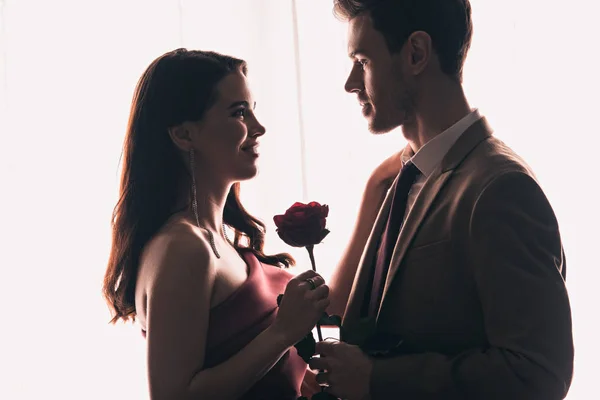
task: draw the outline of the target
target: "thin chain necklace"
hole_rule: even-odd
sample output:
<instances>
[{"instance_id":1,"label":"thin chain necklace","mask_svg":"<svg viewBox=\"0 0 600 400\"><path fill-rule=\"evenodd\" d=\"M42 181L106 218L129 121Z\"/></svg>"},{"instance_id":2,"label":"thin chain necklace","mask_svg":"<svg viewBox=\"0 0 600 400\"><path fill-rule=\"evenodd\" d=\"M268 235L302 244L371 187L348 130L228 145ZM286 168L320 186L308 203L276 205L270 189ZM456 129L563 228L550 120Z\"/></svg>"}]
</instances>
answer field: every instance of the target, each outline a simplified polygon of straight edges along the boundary
<instances>
[{"instance_id":1,"label":"thin chain necklace","mask_svg":"<svg viewBox=\"0 0 600 400\"><path fill-rule=\"evenodd\" d=\"M194 167L195 169L194 151L191 147L189 157L190 155L190 166L192 181L192 207L193 211L196 221L197 226L201 229L205 230L209 234L209 239L213 252L217 258L221 257L216 247L215 240L213 233L208 229L200 225L199 220L197 201L197 195L195 175ZM225 224L223 222L222 226L223 230L223 237L227 242L232 243L229 239L225 228Z\"/></svg>"},{"instance_id":2,"label":"thin chain necklace","mask_svg":"<svg viewBox=\"0 0 600 400\"><path fill-rule=\"evenodd\" d=\"M198 212L197 209L197 202L195 194L193 197L192 206L193 211L196 221L198 227L204 230L208 233L209 237L210 244L214 253L217 258L221 257L216 247L215 239L213 234L211 230L200 225ZM223 236L226 241L230 242L226 230L224 222L222 225L223 231ZM194 194L195 192L195 184L194 186Z\"/></svg>"},{"instance_id":3,"label":"thin chain necklace","mask_svg":"<svg viewBox=\"0 0 600 400\"><path fill-rule=\"evenodd\" d=\"M198 215L195 213L196 222L198 227L204 230L208 233L211 247L216 257L219 258L221 257L216 247L215 239L213 234L211 230L200 225ZM229 239L225 230L225 224L222 225L223 231L223 236L225 240L229 242Z\"/></svg>"},{"instance_id":4,"label":"thin chain necklace","mask_svg":"<svg viewBox=\"0 0 600 400\"><path fill-rule=\"evenodd\" d=\"M216 247L215 239L212 231L200 225L199 220L198 210L197 203L197 196L195 176L194 169L194 154L193 149L190 152L190 158L192 181L192 207L193 211L196 221L197 226L201 229L205 230L209 234L209 239L213 252L217 258L221 257ZM231 242L228 237L226 231L224 222L222 225L223 231L223 236L226 241Z\"/></svg>"}]
</instances>

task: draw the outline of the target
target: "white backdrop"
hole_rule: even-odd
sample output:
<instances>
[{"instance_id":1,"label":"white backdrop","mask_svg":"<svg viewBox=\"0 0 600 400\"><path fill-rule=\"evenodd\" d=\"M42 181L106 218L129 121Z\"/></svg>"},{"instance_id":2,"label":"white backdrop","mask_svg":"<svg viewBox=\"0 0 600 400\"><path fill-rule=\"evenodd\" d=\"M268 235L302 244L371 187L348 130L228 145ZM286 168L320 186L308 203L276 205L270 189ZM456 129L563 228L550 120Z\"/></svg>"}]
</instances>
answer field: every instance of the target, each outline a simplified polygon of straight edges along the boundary
<instances>
[{"instance_id":1,"label":"white backdrop","mask_svg":"<svg viewBox=\"0 0 600 400\"><path fill-rule=\"evenodd\" d=\"M400 131L375 138L368 133L355 99L342 90L350 66L345 47L345 26L332 17L330 0L230 0L224 1L174 0L0 0L0 269L2 322L0 332L0 398L14 400L54 397L65 399L147 399L144 344L136 326L107 324L109 314L99 292L109 248L111 212L117 197L118 163L133 89L140 74L155 57L176 47L211 49L244 58L249 62L251 80L258 103L257 114L269 131L263 140L260 176L242 187L247 207L269 225L268 251L290 251L276 236L271 218L297 200L316 200L330 205L329 236L316 250L317 267L328 278L349 237L363 186L375 163L405 144ZM595 252L600 218L597 209L596 148L600 131L597 123L600 64L593 53L600 30L593 19L595 3L584 0L559 1L511 0L500 2L472 0L475 37L465 70L465 88L473 106L487 116L500 137L526 158L536 172L560 220L569 265L568 286L572 301L576 346L576 373L569 400L600 399L595 369L600 353L597 337L599 264ZM306 253L292 250L302 269L309 266Z\"/></svg>"}]
</instances>

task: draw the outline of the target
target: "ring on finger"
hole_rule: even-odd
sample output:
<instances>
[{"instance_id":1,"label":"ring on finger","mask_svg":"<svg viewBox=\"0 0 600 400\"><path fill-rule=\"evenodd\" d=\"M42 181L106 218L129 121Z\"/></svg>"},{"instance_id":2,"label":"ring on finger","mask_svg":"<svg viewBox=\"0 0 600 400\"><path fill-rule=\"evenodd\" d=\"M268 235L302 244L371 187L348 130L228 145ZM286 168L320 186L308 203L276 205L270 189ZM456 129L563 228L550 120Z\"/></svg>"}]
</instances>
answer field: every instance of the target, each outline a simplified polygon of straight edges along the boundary
<instances>
[{"instance_id":1,"label":"ring on finger","mask_svg":"<svg viewBox=\"0 0 600 400\"><path fill-rule=\"evenodd\" d=\"M328 388L332 386L331 385L328 381L329 375L329 373L321 370L317 373L315 378L319 386Z\"/></svg>"},{"instance_id":2,"label":"ring on finger","mask_svg":"<svg viewBox=\"0 0 600 400\"><path fill-rule=\"evenodd\" d=\"M311 286L311 290L312 290L316 289L316 285L315 281L311 278L308 278L304 280Z\"/></svg>"}]
</instances>

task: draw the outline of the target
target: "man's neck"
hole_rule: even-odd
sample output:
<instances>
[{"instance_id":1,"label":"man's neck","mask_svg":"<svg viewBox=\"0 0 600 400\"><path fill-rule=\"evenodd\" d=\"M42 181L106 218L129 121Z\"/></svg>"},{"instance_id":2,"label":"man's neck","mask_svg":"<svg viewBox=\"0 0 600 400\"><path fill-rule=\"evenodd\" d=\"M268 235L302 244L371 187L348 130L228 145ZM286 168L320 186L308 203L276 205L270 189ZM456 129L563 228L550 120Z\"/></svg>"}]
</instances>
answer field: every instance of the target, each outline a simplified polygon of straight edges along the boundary
<instances>
[{"instance_id":1,"label":"man's neck","mask_svg":"<svg viewBox=\"0 0 600 400\"><path fill-rule=\"evenodd\" d=\"M435 92L425 93L422 98L420 104L417 104L415 115L413 119L404 124L403 131L405 137L415 153L428 142L466 116L472 111L468 102L460 85L453 83L447 83L437 86Z\"/></svg>"}]
</instances>

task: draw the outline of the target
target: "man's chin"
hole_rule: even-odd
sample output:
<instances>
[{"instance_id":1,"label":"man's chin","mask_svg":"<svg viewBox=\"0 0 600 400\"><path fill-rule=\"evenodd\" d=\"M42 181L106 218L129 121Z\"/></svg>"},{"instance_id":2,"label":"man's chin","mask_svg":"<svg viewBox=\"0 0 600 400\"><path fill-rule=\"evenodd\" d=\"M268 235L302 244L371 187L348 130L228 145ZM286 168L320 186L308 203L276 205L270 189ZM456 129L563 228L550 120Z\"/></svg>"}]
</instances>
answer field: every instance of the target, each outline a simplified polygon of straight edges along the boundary
<instances>
[{"instance_id":1,"label":"man's chin","mask_svg":"<svg viewBox=\"0 0 600 400\"><path fill-rule=\"evenodd\" d=\"M378 135L387 133L401 126L403 124L384 123L375 119L373 119L368 121L368 128L371 133L375 135Z\"/></svg>"},{"instance_id":2,"label":"man's chin","mask_svg":"<svg viewBox=\"0 0 600 400\"><path fill-rule=\"evenodd\" d=\"M405 118L398 118L397 115L406 115L400 112L394 116L397 118L391 118L379 117L379 118L375 115L371 115L367 117L368 123L368 128L371 133L375 135L384 134L403 126L407 122Z\"/></svg>"}]
</instances>

